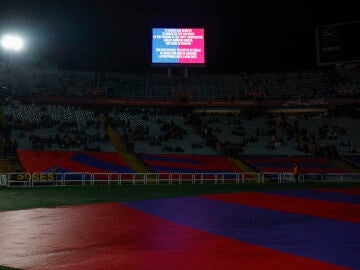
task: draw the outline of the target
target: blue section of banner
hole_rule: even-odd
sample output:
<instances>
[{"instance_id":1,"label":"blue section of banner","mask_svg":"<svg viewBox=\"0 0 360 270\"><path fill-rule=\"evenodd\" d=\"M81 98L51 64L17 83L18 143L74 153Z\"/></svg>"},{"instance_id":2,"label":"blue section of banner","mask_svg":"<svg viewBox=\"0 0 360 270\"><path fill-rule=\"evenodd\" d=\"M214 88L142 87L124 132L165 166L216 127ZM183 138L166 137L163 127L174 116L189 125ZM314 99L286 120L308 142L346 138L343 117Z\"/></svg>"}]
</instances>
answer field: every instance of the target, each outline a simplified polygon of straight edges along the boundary
<instances>
[{"instance_id":1,"label":"blue section of banner","mask_svg":"<svg viewBox=\"0 0 360 270\"><path fill-rule=\"evenodd\" d=\"M224 236L294 254L312 258L352 268L360 267L360 258L356 250L360 250L360 236L359 231L360 227L358 223L334 220L300 214L286 212L258 207L250 206L197 197L182 197L178 198L143 200L127 201L122 203L154 215L185 225L193 227Z\"/></svg>"},{"instance_id":2,"label":"blue section of banner","mask_svg":"<svg viewBox=\"0 0 360 270\"><path fill-rule=\"evenodd\" d=\"M355 195L336 192L314 190L304 189L300 189L298 190L279 190L263 191L261 192L280 195L284 195L298 197L314 199L318 199L339 202L345 202L349 203L360 204L360 197L359 195Z\"/></svg>"},{"instance_id":3,"label":"blue section of banner","mask_svg":"<svg viewBox=\"0 0 360 270\"><path fill-rule=\"evenodd\" d=\"M118 164L112 163L98 159L94 157L87 155L83 153L78 153L74 155L73 155L71 159L80 163L86 164L86 165L111 171L119 173L133 173L132 169L126 166Z\"/></svg>"}]
</instances>

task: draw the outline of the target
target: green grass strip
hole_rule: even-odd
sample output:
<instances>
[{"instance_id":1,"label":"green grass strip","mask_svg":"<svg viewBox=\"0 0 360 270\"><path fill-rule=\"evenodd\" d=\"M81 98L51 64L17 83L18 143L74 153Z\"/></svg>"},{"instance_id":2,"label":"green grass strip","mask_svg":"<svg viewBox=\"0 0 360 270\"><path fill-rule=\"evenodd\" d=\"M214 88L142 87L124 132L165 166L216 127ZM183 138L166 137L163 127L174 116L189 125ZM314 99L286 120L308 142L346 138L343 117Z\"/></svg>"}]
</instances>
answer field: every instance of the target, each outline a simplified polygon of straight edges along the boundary
<instances>
[{"instance_id":1,"label":"green grass strip","mask_svg":"<svg viewBox=\"0 0 360 270\"><path fill-rule=\"evenodd\" d=\"M190 184L172 185L134 185L112 186L79 186L57 187L12 187L8 188L4 187L0 188L0 211L14 210L67 205L74 205L91 203L154 198L158 198L182 196L192 196L200 194L220 193L246 191L255 191L275 189L292 189L322 187L360 187L360 184L305 184L301 185L289 184L279 184L271 183L269 184L198 184L194 185Z\"/></svg>"}]
</instances>

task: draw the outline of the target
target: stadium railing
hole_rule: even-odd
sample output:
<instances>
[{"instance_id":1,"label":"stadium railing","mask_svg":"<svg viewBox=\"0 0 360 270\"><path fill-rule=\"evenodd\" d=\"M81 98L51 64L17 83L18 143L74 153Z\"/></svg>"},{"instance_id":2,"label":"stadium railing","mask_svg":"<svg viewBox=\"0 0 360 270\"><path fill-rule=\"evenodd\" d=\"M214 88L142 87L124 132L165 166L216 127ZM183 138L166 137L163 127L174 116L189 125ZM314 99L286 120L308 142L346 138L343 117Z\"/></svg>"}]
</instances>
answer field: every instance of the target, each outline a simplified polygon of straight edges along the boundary
<instances>
[{"instance_id":1,"label":"stadium railing","mask_svg":"<svg viewBox=\"0 0 360 270\"><path fill-rule=\"evenodd\" d=\"M293 173L282 172L250 173L249 172L243 173L100 173L78 172L57 173L47 172L35 172L33 173L9 173L0 175L0 185L9 187L16 186L30 187L37 186L71 186L78 185L82 186L105 185L125 185L178 184L234 184L257 183L273 182L274 183L295 183L295 179ZM360 173L308 173L300 175L300 182L320 182L327 183L334 182L338 183L347 182L360 182Z\"/></svg>"},{"instance_id":2,"label":"stadium railing","mask_svg":"<svg viewBox=\"0 0 360 270\"><path fill-rule=\"evenodd\" d=\"M6 186L7 184L7 178L5 174L1 174L3 175L0 175L0 186Z\"/></svg>"}]
</instances>

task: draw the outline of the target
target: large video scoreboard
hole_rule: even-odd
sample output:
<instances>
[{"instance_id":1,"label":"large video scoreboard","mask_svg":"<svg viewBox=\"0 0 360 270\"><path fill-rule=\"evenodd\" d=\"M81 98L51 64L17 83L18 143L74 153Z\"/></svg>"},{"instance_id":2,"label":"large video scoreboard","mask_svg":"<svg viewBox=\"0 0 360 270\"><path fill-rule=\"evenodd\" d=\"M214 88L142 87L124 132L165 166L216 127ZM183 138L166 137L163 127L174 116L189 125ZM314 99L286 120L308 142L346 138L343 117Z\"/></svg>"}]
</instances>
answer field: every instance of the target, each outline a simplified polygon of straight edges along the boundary
<instances>
[{"instance_id":1,"label":"large video scoreboard","mask_svg":"<svg viewBox=\"0 0 360 270\"><path fill-rule=\"evenodd\" d=\"M355 22L349 22L345 23L321 26L316 28L317 61L317 65L325 65L330 64L343 63L360 62L360 38L357 37L360 32L360 21Z\"/></svg>"},{"instance_id":2,"label":"large video scoreboard","mask_svg":"<svg viewBox=\"0 0 360 270\"><path fill-rule=\"evenodd\" d=\"M205 64L204 28L152 28L152 64Z\"/></svg>"}]
</instances>

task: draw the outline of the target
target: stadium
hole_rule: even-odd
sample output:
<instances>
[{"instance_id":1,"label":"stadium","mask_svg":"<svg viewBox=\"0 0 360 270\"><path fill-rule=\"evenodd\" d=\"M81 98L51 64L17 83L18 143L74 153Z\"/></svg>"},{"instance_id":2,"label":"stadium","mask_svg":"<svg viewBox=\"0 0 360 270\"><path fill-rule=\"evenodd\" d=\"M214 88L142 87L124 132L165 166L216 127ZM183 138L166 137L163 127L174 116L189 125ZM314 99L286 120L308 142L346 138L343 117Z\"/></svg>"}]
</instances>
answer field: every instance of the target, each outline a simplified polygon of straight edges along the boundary
<instances>
[{"instance_id":1,"label":"stadium","mask_svg":"<svg viewBox=\"0 0 360 270\"><path fill-rule=\"evenodd\" d=\"M238 269L359 269L360 261L356 251L360 249L360 133L359 128L360 68L359 41L353 36L360 28L360 22L355 20L323 22L312 27L314 48L306 57L314 57L315 65L295 68L275 66L256 70L245 62L244 67L233 63L222 69L224 63L214 51L224 49L214 41L215 32L208 21L203 27L198 21L192 24L154 23L138 32L145 52L129 58L125 56L139 49L130 41L110 52L111 45L98 45L94 37L94 46L108 48L109 52L94 52L92 60L109 53L109 62L81 69L90 58L83 57L90 48L81 43L77 52L49 56L45 48L41 60L36 60L35 42L28 36L1 31L0 86L1 103L0 214L0 269ZM76 20L86 20L83 9L94 14L105 12L83 2ZM115 55L123 53L124 66L119 68ZM226 55L229 61L237 57L230 48ZM141 59L138 68L132 68L136 58ZM62 18L61 25L73 23L71 15L68 22ZM72 42L64 38L64 49ZM80 33L74 24L73 33ZM53 51L61 51L57 45ZM114 38L113 43L121 42Z\"/></svg>"}]
</instances>

